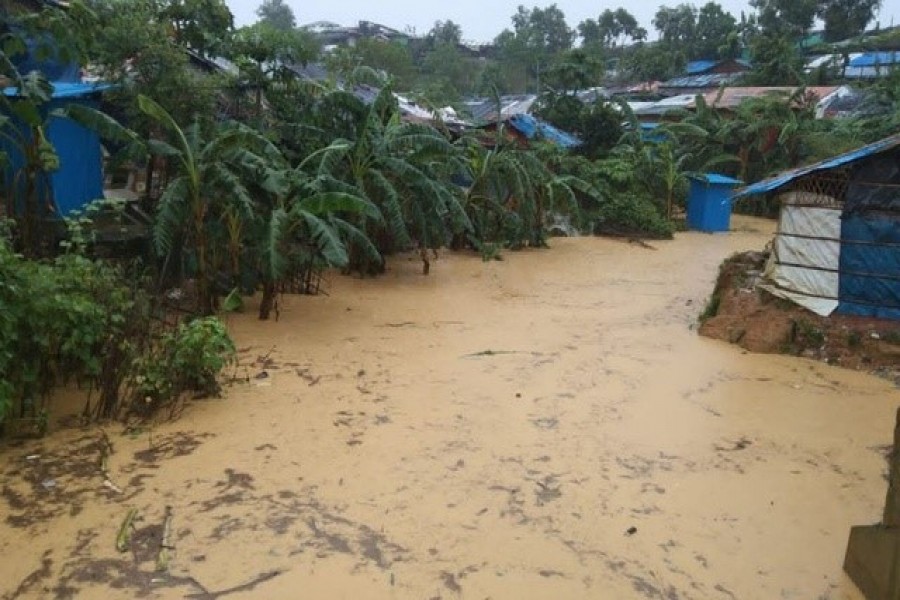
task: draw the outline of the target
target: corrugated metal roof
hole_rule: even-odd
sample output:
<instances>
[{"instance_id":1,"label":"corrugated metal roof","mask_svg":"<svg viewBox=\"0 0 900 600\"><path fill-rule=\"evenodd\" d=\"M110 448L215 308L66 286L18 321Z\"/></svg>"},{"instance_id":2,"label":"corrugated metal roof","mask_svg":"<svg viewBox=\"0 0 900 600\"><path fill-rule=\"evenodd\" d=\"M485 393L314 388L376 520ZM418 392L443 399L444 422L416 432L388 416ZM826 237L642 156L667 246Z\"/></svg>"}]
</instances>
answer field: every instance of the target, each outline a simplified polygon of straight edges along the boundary
<instances>
[{"instance_id":1,"label":"corrugated metal roof","mask_svg":"<svg viewBox=\"0 0 900 600\"><path fill-rule=\"evenodd\" d=\"M53 86L52 99L81 97L111 89L117 86L107 83L66 82L53 82ZM15 97L19 95L17 87L8 87L3 89L3 95L9 97Z\"/></svg>"},{"instance_id":2,"label":"corrugated metal roof","mask_svg":"<svg viewBox=\"0 0 900 600\"><path fill-rule=\"evenodd\" d=\"M724 83L731 83L743 75L740 73L710 73L712 74L692 75L672 79L660 84L660 88L702 88L717 87Z\"/></svg>"},{"instance_id":3,"label":"corrugated metal roof","mask_svg":"<svg viewBox=\"0 0 900 600\"><path fill-rule=\"evenodd\" d=\"M573 148L578 146L582 143L580 139L549 124L530 115L524 114L518 114L510 117L508 121L510 125L529 139L533 139L539 135L539 136L564 148Z\"/></svg>"},{"instance_id":4,"label":"corrugated metal roof","mask_svg":"<svg viewBox=\"0 0 900 600\"><path fill-rule=\"evenodd\" d=\"M900 134L897 134L847 153L831 158L821 162L784 172L771 178L755 183L740 190L735 194L735 198L773 192L798 179L809 174L834 168L877 154L887 151L900 146Z\"/></svg>"},{"instance_id":5,"label":"corrugated metal roof","mask_svg":"<svg viewBox=\"0 0 900 600\"><path fill-rule=\"evenodd\" d=\"M744 100L769 96L783 96L786 100L799 89L795 87L728 87L723 89L710 92L705 95L705 101L710 106L725 109L736 109ZM821 100L829 96L840 88L834 86L812 86L804 88L804 99L815 100Z\"/></svg>"}]
</instances>

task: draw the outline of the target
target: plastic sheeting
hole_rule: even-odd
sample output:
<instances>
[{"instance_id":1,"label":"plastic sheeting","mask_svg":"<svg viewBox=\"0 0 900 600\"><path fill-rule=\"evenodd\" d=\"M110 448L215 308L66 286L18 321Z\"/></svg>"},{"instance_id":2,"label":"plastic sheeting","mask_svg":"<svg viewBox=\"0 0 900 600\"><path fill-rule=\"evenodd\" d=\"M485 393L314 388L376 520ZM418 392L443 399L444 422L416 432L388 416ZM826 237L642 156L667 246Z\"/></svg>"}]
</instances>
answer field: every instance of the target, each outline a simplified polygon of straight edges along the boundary
<instances>
[{"instance_id":1,"label":"plastic sheeting","mask_svg":"<svg viewBox=\"0 0 900 600\"><path fill-rule=\"evenodd\" d=\"M60 168L49 175L49 182L41 183L41 194L48 193L45 185L49 185L49 192L52 196L55 215L63 217L69 216L73 210L83 209L86 204L103 197L102 147L98 134L68 118L53 116L48 118L47 137L60 159ZM21 185L14 175L24 166L25 160L18 148L0 138L0 150L8 154L8 162L5 167L6 186ZM48 112L73 103L79 103L94 106L88 98L55 98L45 107ZM14 122L26 135L30 135L21 122Z\"/></svg>"},{"instance_id":2,"label":"plastic sheeting","mask_svg":"<svg viewBox=\"0 0 900 600\"><path fill-rule=\"evenodd\" d=\"M833 208L799 206L791 204L792 198L788 194L781 212L778 234L775 241L774 252L775 260L768 270L767 275L773 285L765 287L773 294L790 300L824 316L830 315L838 306L840 280L839 275L841 248L841 211Z\"/></svg>"},{"instance_id":3,"label":"plastic sheeting","mask_svg":"<svg viewBox=\"0 0 900 600\"><path fill-rule=\"evenodd\" d=\"M845 214L842 229L842 247L840 263L840 305L837 311L843 314L883 318L900 319L900 215L890 215L883 213Z\"/></svg>"},{"instance_id":4,"label":"plastic sheeting","mask_svg":"<svg viewBox=\"0 0 900 600\"><path fill-rule=\"evenodd\" d=\"M100 139L96 133L68 118L52 117L48 129L48 139L53 143L60 160L60 168L51 175L54 197L59 215L65 217L70 215L73 210L81 210L89 203L103 197L102 151Z\"/></svg>"}]
</instances>

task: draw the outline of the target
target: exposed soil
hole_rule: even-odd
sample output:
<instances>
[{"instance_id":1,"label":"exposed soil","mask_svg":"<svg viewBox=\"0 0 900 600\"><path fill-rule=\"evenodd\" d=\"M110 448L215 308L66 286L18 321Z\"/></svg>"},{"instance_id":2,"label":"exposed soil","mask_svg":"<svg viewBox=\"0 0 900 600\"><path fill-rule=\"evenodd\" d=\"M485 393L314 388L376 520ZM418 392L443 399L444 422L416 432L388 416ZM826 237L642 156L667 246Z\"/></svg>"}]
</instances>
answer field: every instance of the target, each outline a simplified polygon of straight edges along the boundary
<instances>
[{"instance_id":1,"label":"exposed soil","mask_svg":"<svg viewBox=\"0 0 900 600\"><path fill-rule=\"evenodd\" d=\"M735 231L723 236L684 232L672 240L643 245L596 238L552 240L552 249L505 253L504 260L485 263L470 253L444 253L424 278L418 256L396 257L380 278L329 277L326 296L284 296L278 321L259 322L252 301L246 313L227 317L240 353L240 366L220 399L190 401L177 421L156 421L137 429L62 426L84 406L80 398L55 402L49 437L0 446L0 598L331 599L630 599L729 600L735 598L857 600L860 596L840 570L850 526L878 521L885 501L885 447L891 442L900 389L882 378L793 356L755 354L696 334L696 322L724 257L766 244L775 223L735 216ZM132 509L138 511L130 527L122 527Z\"/></svg>"},{"instance_id":2,"label":"exposed soil","mask_svg":"<svg viewBox=\"0 0 900 600\"><path fill-rule=\"evenodd\" d=\"M820 316L800 306L774 296L759 288L760 276L768 259L768 252L743 252L729 257L721 266L715 288L699 331L702 335L736 344L752 352L791 354L824 361L830 364L858 370L865 370L890 378L900 385L900 322L840 315Z\"/></svg>"}]
</instances>

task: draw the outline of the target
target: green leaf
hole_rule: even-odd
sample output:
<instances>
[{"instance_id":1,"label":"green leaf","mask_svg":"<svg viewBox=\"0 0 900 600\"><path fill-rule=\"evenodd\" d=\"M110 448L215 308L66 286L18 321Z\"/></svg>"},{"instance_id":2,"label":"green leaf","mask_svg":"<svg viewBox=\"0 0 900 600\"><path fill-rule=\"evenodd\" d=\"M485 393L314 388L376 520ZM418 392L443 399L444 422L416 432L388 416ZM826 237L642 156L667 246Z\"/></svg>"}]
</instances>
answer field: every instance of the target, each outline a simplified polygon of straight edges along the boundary
<instances>
[{"instance_id":1,"label":"green leaf","mask_svg":"<svg viewBox=\"0 0 900 600\"><path fill-rule=\"evenodd\" d=\"M324 192L310 197L304 198L297 205L300 210L319 216L323 216L337 212L344 212L363 215L376 220L381 220L381 213L375 205L362 197L341 192Z\"/></svg>"},{"instance_id":2,"label":"green leaf","mask_svg":"<svg viewBox=\"0 0 900 600\"><path fill-rule=\"evenodd\" d=\"M333 266L338 267L345 267L349 262L349 257L346 248L334 228L326 221L308 212L303 212L299 215L307 225L311 236L316 245L318 250L326 261Z\"/></svg>"}]
</instances>

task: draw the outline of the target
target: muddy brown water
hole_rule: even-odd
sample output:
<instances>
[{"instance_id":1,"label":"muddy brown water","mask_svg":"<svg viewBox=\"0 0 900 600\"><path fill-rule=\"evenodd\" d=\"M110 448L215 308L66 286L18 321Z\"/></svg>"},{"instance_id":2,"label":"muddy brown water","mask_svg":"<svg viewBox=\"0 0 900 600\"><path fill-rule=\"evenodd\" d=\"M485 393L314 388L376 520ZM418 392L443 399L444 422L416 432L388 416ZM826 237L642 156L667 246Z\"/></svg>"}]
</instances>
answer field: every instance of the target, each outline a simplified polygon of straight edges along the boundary
<instances>
[{"instance_id":1,"label":"muddy brown water","mask_svg":"<svg viewBox=\"0 0 900 600\"><path fill-rule=\"evenodd\" d=\"M886 489L884 456L900 394L889 381L793 357L755 355L696 335L693 326L711 289L720 261L733 251L761 248L773 232L770 222L736 218L736 231L724 236L687 233L649 249L611 239L554 239L551 250L505 253L505 261L486 263L471 255L442 255L425 278L416 260L399 257L379 279L330 278L327 297L284 297L279 322L259 323L252 313L228 317L241 353L243 382L228 387L224 398L192 402L179 420L126 436L112 424L105 428L113 445L108 471L115 490L102 486L100 429L62 429L47 438L3 449L0 455L0 598L340 598L857 599L840 567L850 526L878 521ZM167 506L172 506L172 558L166 574L154 570ZM131 507L139 509L128 552L116 552L120 522Z\"/></svg>"}]
</instances>

